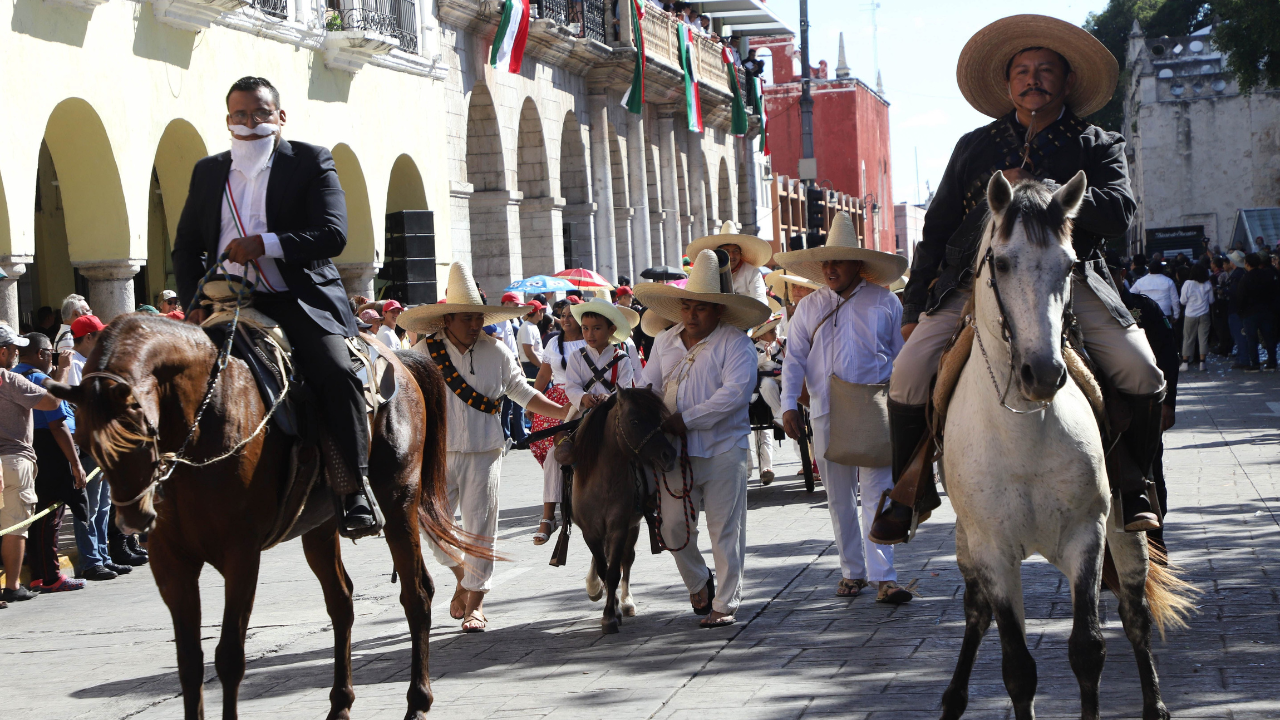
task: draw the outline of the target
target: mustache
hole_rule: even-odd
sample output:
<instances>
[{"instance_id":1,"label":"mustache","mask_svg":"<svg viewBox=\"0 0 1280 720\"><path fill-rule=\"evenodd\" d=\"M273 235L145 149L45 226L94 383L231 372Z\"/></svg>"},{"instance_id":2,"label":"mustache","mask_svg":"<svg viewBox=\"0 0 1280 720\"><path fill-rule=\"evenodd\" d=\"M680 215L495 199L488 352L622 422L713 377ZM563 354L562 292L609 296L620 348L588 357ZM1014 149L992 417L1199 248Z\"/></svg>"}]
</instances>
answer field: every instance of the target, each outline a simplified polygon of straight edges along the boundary
<instances>
[{"instance_id":1,"label":"mustache","mask_svg":"<svg viewBox=\"0 0 1280 720\"><path fill-rule=\"evenodd\" d=\"M1052 93L1037 87L1033 87L1028 89L1020 93L1020 97L1025 97L1033 93L1037 93L1045 95L1047 97L1052 97Z\"/></svg>"}]
</instances>

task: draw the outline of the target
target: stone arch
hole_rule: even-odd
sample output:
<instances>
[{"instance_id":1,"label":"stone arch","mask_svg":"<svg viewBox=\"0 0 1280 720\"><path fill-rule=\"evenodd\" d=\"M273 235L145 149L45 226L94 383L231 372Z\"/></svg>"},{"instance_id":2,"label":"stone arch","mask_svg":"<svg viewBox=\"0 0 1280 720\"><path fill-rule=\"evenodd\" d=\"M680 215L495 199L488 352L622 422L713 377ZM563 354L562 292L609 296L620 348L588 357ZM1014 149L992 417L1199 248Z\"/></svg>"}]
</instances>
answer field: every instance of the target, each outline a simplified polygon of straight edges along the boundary
<instances>
[{"instance_id":1,"label":"stone arch","mask_svg":"<svg viewBox=\"0 0 1280 720\"><path fill-rule=\"evenodd\" d=\"M176 289L172 268L172 239L176 234L178 220L186 201L193 169L197 161L208 155L206 143L192 124L184 119L175 119L168 124L158 143L149 184L148 200L147 263L144 274L145 284L140 293L153 305L158 302L157 295L164 289Z\"/></svg>"},{"instance_id":2,"label":"stone arch","mask_svg":"<svg viewBox=\"0 0 1280 720\"><path fill-rule=\"evenodd\" d=\"M415 161L408 154L401 154L394 162L390 175L387 194L386 210L387 214L408 210L429 210L423 179Z\"/></svg>"},{"instance_id":3,"label":"stone arch","mask_svg":"<svg viewBox=\"0 0 1280 720\"><path fill-rule=\"evenodd\" d=\"M733 188L731 184L727 158L721 157L718 173L717 188L719 197L718 214L719 223L735 219L733 197ZM718 226L711 231L718 231Z\"/></svg>"},{"instance_id":4,"label":"stone arch","mask_svg":"<svg viewBox=\"0 0 1280 720\"><path fill-rule=\"evenodd\" d=\"M555 242L562 232L563 203L550 195L549 167L541 117L532 98L526 98L519 114L517 142L517 184L522 197L520 201L520 214L521 262L519 268L522 277L554 274L563 263L563 244Z\"/></svg>"},{"instance_id":5,"label":"stone arch","mask_svg":"<svg viewBox=\"0 0 1280 720\"><path fill-rule=\"evenodd\" d=\"M69 256L78 263L128 258L130 254L130 229L122 183L113 148L100 117L89 103L79 98L62 100L53 110L46 125L44 141L57 175L59 193L63 206Z\"/></svg>"},{"instance_id":6,"label":"stone arch","mask_svg":"<svg viewBox=\"0 0 1280 720\"><path fill-rule=\"evenodd\" d=\"M494 101L488 87L478 82L472 90L468 105L466 153L467 181L474 187L469 202L470 241L473 275L482 288L490 295L508 285L522 270L519 209L521 194L509 188L501 133Z\"/></svg>"},{"instance_id":7,"label":"stone arch","mask_svg":"<svg viewBox=\"0 0 1280 720\"><path fill-rule=\"evenodd\" d=\"M6 254L10 254L12 250L12 242L9 216L6 195L4 189L3 178L0 176L0 249Z\"/></svg>"},{"instance_id":8,"label":"stone arch","mask_svg":"<svg viewBox=\"0 0 1280 720\"><path fill-rule=\"evenodd\" d=\"M562 241L563 263L565 267L582 267L593 249L593 212L590 182L590 169L587 161L586 146L583 140L583 129L575 113L570 111L565 114L561 132L560 183L565 202L562 220Z\"/></svg>"},{"instance_id":9,"label":"stone arch","mask_svg":"<svg viewBox=\"0 0 1280 720\"><path fill-rule=\"evenodd\" d=\"M644 147L645 157L648 200L650 210L648 219L650 226L651 250L651 257L654 265L671 264L664 256L664 249L660 177L655 159L655 148L650 142L645 142Z\"/></svg>"},{"instance_id":10,"label":"stone arch","mask_svg":"<svg viewBox=\"0 0 1280 720\"><path fill-rule=\"evenodd\" d=\"M19 321L24 324L34 324L37 309L42 306L50 306L56 311L65 295L77 292L87 295L87 287L83 279L78 277L71 261L65 198L66 186L61 178L47 142L42 142L39 150L34 209L33 262L27 264L26 271L19 279Z\"/></svg>"},{"instance_id":11,"label":"stone arch","mask_svg":"<svg viewBox=\"0 0 1280 720\"><path fill-rule=\"evenodd\" d=\"M347 244L343 253L334 260L338 263L366 262L374 258L376 245L368 187L360 161L350 146L339 142L332 150L336 170L346 198L347 220Z\"/></svg>"},{"instance_id":12,"label":"stone arch","mask_svg":"<svg viewBox=\"0 0 1280 720\"><path fill-rule=\"evenodd\" d=\"M611 169L614 218L616 261L615 271L617 275L625 275L635 279L636 275L632 272L630 244L630 219L631 211L629 199L627 164L624 145L625 140L619 136L613 123L608 123L607 128Z\"/></svg>"}]
</instances>

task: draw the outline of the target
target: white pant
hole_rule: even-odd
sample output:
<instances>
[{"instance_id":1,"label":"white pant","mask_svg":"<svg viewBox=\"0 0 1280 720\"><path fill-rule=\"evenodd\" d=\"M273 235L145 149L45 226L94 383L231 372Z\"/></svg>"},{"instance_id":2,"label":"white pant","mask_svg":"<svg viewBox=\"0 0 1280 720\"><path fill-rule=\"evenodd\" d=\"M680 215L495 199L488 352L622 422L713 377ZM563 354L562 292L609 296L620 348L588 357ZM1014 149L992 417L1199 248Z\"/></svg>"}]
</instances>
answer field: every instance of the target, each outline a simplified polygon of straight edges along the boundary
<instances>
[{"instance_id":1,"label":"white pant","mask_svg":"<svg viewBox=\"0 0 1280 720\"><path fill-rule=\"evenodd\" d=\"M450 512L460 510L461 522L457 524L467 532L475 536L474 543L483 547L493 548L499 516L499 488L502 460L502 450L483 452L446 452L447 495ZM475 557L468 554L464 559L465 570L461 585L464 589L471 591L488 592L493 571L493 559ZM432 547L436 560L446 567L456 567L458 563L433 542Z\"/></svg>"},{"instance_id":2,"label":"white pant","mask_svg":"<svg viewBox=\"0 0 1280 720\"><path fill-rule=\"evenodd\" d=\"M892 467L864 468L844 465L828 461L824 457L830 438L830 413L821 417L812 417L815 452L827 498L843 579L864 579L874 582L889 580L896 581L896 572L893 566L893 547L873 543L867 539L880 498L884 491L893 488ZM862 524L860 528L855 490L860 486L862 501Z\"/></svg>"},{"instance_id":3,"label":"white pant","mask_svg":"<svg viewBox=\"0 0 1280 720\"><path fill-rule=\"evenodd\" d=\"M690 594L701 591L711 575L698 545L697 517L699 508L704 509L716 571L716 596L713 602L713 610L732 615L740 604L746 542L745 527L749 470L749 454L747 448L734 448L729 451L711 458L690 457L693 473L693 487L691 491L693 514L688 526L692 535L684 549L672 553L679 571ZM686 503L670 496L659 477L659 492L662 516L662 537L668 547L678 547L686 542ZM681 472L667 473L666 484L675 494L682 494Z\"/></svg>"},{"instance_id":4,"label":"white pant","mask_svg":"<svg viewBox=\"0 0 1280 720\"><path fill-rule=\"evenodd\" d=\"M760 471L772 470L774 450L773 441L773 430L758 430L753 432L756 446L756 458Z\"/></svg>"},{"instance_id":5,"label":"white pant","mask_svg":"<svg viewBox=\"0 0 1280 720\"><path fill-rule=\"evenodd\" d=\"M544 490L543 503L562 503L563 478L562 467L555 457L555 446L553 445L542 465L544 473Z\"/></svg>"},{"instance_id":6,"label":"white pant","mask_svg":"<svg viewBox=\"0 0 1280 720\"><path fill-rule=\"evenodd\" d=\"M761 380L759 390L760 396L770 408L776 424L781 425L783 413L781 407L780 388L778 380L767 376ZM773 436L771 431L766 430L754 432L757 449L757 462L761 471L772 470L774 449Z\"/></svg>"}]
</instances>

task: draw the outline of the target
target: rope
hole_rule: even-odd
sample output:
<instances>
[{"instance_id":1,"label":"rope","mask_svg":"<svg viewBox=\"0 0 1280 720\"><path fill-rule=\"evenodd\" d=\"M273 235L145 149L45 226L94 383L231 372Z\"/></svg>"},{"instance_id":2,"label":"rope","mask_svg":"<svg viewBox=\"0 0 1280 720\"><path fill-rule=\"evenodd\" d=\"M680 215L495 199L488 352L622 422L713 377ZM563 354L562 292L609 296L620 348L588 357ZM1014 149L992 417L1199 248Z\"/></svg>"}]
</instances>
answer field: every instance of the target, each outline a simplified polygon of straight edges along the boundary
<instances>
[{"instance_id":1,"label":"rope","mask_svg":"<svg viewBox=\"0 0 1280 720\"><path fill-rule=\"evenodd\" d=\"M660 490L666 492L671 498L682 501L683 512L685 523L686 540L683 544L675 548L668 547L662 533L663 520L662 515L662 504L660 498L655 513L655 521L657 528L658 542L662 549L674 552L680 551L687 547L692 537L692 524L694 520L696 509L692 500L693 476L691 461L687 452L687 440L682 436L680 462L682 481L682 494L678 495L672 491L667 481L667 476L664 471L661 476Z\"/></svg>"},{"instance_id":2,"label":"rope","mask_svg":"<svg viewBox=\"0 0 1280 720\"><path fill-rule=\"evenodd\" d=\"M58 507L64 503L60 501L53 504L24 521L7 528L0 530L0 537L22 529L30 525Z\"/></svg>"}]
</instances>

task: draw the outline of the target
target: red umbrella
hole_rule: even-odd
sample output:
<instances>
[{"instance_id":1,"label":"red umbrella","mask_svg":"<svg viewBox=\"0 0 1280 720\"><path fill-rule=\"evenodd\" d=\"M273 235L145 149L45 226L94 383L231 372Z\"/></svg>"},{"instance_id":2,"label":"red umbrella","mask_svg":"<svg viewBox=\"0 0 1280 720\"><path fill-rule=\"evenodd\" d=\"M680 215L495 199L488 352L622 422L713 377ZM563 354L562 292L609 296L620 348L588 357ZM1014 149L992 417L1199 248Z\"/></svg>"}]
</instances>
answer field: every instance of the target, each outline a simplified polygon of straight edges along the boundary
<instances>
[{"instance_id":1,"label":"red umbrella","mask_svg":"<svg viewBox=\"0 0 1280 720\"><path fill-rule=\"evenodd\" d=\"M584 268L571 268L555 273L554 277L563 278L582 290L596 289L613 290L613 286L602 276L592 270Z\"/></svg>"}]
</instances>

